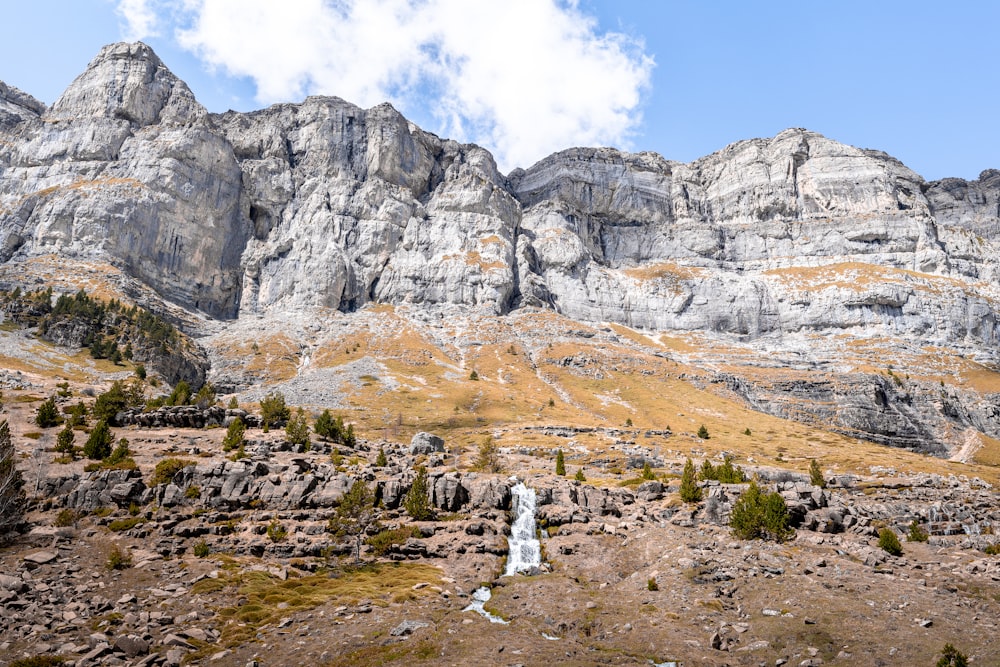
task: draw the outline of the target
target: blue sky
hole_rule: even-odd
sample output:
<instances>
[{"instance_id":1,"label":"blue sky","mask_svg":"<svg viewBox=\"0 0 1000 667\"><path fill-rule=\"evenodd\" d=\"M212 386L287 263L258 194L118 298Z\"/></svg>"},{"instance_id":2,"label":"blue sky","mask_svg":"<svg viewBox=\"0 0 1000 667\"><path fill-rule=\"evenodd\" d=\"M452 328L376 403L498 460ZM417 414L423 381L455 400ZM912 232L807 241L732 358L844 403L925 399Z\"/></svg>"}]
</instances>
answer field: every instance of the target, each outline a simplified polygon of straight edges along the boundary
<instances>
[{"instance_id":1,"label":"blue sky","mask_svg":"<svg viewBox=\"0 0 1000 667\"><path fill-rule=\"evenodd\" d=\"M338 13L322 0L184 0L51 0L46 3L6 3L6 32L0 44L0 79L51 104L105 43L141 36L211 111L255 109L275 101L299 101L307 94L332 94L367 107L387 99L422 128L450 137L480 143L495 152L503 169L527 165L552 151L576 145L608 144L631 150L653 150L673 160L690 161L740 139L771 136L788 127L805 127L847 144L887 151L929 180L949 176L975 178L985 168L1000 168L1000 74L999 3L962 1L770 2L579 0L575 6L553 0L512 0L502 3L459 0L363 0L341 3Z\"/></svg>"}]
</instances>

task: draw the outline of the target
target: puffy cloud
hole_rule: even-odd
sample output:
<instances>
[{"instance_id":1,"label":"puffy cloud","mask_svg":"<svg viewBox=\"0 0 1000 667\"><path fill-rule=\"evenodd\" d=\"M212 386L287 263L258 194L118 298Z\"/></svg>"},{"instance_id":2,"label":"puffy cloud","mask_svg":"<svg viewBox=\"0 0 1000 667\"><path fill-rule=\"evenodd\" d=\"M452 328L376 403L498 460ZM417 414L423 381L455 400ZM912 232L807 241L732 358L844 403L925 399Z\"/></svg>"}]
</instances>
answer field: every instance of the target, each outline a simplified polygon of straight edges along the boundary
<instances>
[{"instance_id":1,"label":"puffy cloud","mask_svg":"<svg viewBox=\"0 0 1000 667\"><path fill-rule=\"evenodd\" d=\"M117 13L125 22L122 28L124 38L130 41L141 40L156 35L158 19L157 11L148 0L119 0L117 7Z\"/></svg>"},{"instance_id":2,"label":"puffy cloud","mask_svg":"<svg viewBox=\"0 0 1000 667\"><path fill-rule=\"evenodd\" d=\"M366 108L388 100L410 118L443 136L479 143L493 151L502 169L528 165L552 152L575 145L628 145L629 134L641 119L640 104L654 64L640 40L620 33L600 32L596 20L582 12L575 2L552 0L305 0L281 3L270 0L183 0L186 27L177 31L178 42L211 66L255 82L258 102L297 101L309 94L336 95ZM123 0L122 5L143 5L142 0Z\"/></svg>"}]
</instances>

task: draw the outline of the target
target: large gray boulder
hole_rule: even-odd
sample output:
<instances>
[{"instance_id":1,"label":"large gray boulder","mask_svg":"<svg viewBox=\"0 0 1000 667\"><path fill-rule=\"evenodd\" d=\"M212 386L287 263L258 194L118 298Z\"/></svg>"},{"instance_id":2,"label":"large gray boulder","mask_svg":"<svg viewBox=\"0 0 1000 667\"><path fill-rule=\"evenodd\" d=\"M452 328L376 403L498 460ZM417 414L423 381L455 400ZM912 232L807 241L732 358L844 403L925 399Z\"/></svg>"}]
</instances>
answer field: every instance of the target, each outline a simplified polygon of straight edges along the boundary
<instances>
[{"instance_id":1,"label":"large gray boulder","mask_svg":"<svg viewBox=\"0 0 1000 667\"><path fill-rule=\"evenodd\" d=\"M415 455L426 455L445 451L444 440L438 436L425 432L418 432L412 437L410 448L410 454Z\"/></svg>"}]
</instances>

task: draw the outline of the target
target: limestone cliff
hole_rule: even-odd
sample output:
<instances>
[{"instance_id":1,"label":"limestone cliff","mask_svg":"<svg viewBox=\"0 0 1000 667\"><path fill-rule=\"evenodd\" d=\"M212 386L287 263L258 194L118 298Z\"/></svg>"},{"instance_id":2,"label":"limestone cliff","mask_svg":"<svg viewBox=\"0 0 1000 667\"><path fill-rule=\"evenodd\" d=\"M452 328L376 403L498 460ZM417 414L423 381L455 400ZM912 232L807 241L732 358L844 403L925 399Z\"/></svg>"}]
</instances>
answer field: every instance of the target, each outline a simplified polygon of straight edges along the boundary
<instances>
[{"instance_id":1,"label":"limestone cliff","mask_svg":"<svg viewBox=\"0 0 1000 667\"><path fill-rule=\"evenodd\" d=\"M887 154L844 145L807 130L789 129L772 138L741 141L689 164L607 148L571 148L504 177L487 151L425 133L387 104L364 110L335 97L318 97L248 113L209 114L146 44L106 46L50 109L19 90L0 84L0 262L16 264L41 255L109 262L177 305L221 319L294 312L319 306L351 312L369 303L459 305L498 315L526 306L550 308L576 320L617 322L650 330L707 331L779 347L784 337L810 335L900 340L912 346L939 345L995 367L998 359L1000 172L989 170L974 182L952 179L929 183ZM812 343L816 359L837 358L835 345Z\"/></svg>"}]
</instances>

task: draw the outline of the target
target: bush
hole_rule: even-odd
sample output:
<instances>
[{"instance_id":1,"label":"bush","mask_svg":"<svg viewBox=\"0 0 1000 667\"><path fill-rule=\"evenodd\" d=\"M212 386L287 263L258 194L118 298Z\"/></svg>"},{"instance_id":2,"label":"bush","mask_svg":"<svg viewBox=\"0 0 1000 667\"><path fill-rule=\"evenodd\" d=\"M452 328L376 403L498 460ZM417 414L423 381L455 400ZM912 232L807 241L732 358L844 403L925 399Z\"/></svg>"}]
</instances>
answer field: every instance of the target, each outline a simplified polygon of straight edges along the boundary
<instances>
[{"instance_id":1,"label":"bush","mask_svg":"<svg viewBox=\"0 0 1000 667\"><path fill-rule=\"evenodd\" d=\"M79 516L75 509L67 508L59 512L53 524L56 527L68 527L73 525L78 521Z\"/></svg>"},{"instance_id":2,"label":"bush","mask_svg":"<svg viewBox=\"0 0 1000 667\"><path fill-rule=\"evenodd\" d=\"M196 406L202 409L206 408L212 405L216 402L216 393L213 386L206 381L200 388L194 398L194 402Z\"/></svg>"},{"instance_id":3,"label":"bush","mask_svg":"<svg viewBox=\"0 0 1000 667\"><path fill-rule=\"evenodd\" d=\"M788 526L788 512L786 504L781 495L775 492L764 493L755 481L751 481L748 488L733 505L730 521L730 526L735 536L741 539L770 539L780 543L791 536L792 531Z\"/></svg>"},{"instance_id":4,"label":"bush","mask_svg":"<svg viewBox=\"0 0 1000 667\"><path fill-rule=\"evenodd\" d=\"M913 519L909 526L907 536L907 541L912 542L927 542L929 539L929 533L921 527L917 519Z\"/></svg>"},{"instance_id":5,"label":"bush","mask_svg":"<svg viewBox=\"0 0 1000 667\"><path fill-rule=\"evenodd\" d=\"M119 519L107 524L110 531L117 532L128 530L144 522L144 519L137 517L132 517L125 519Z\"/></svg>"},{"instance_id":6,"label":"bush","mask_svg":"<svg viewBox=\"0 0 1000 667\"><path fill-rule=\"evenodd\" d=\"M409 515L415 520L420 521L429 520L433 518L434 512L429 499L429 487L427 471L425 467L419 466L416 470L417 474L404 500L404 507Z\"/></svg>"},{"instance_id":7,"label":"bush","mask_svg":"<svg viewBox=\"0 0 1000 667\"><path fill-rule=\"evenodd\" d=\"M210 548L206 541L203 539L193 545L193 555L199 558L207 558L210 554Z\"/></svg>"},{"instance_id":8,"label":"bush","mask_svg":"<svg viewBox=\"0 0 1000 667\"><path fill-rule=\"evenodd\" d=\"M377 467L385 467L389 464L383 446L380 446L378 454L376 458L375 465Z\"/></svg>"},{"instance_id":9,"label":"bush","mask_svg":"<svg viewBox=\"0 0 1000 667\"><path fill-rule=\"evenodd\" d=\"M715 480L727 484L737 484L747 482L748 478L744 470L737 466L733 466L731 458L727 456L722 464L714 467L708 459L704 461L700 471L700 476L702 480Z\"/></svg>"},{"instance_id":10,"label":"bush","mask_svg":"<svg viewBox=\"0 0 1000 667\"><path fill-rule=\"evenodd\" d=\"M110 389L98 396L94 404L92 411L93 416L98 420L104 421L113 425L117 414L125 409L129 404L129 398L126 394L125 389L121 381L115 381Z\"/></svg>"},{"instance_id":11,"label":"bush","mask_svg":"<svg viewBox=\"0 0 1000 667\"><path fill-rule=\"evenodd\" d=\"M159 461L155 468L149 484L152 487L164 484L170 483L178 472L187 466L194 465L192 461L174 458L166 458Z\"/></svg>"},{"instance_id":12,"label":"bush","mask_svg":"<svg viewBox=\"0 0 1000 667\"><path fill-rule=\"evenodd\" d=\"M334 515L328 522L328 531L339 537L353 537L355 541L355 561L360 563L360 553L363 537L369 528L376 524L377 519L374 504L374 494L361 479L354 481L351 487L341 500Z\"/></svg>"},{"instance_id":13,"label":"bush","mask_svg":"<svg viewBox=\"0 0 1000 667\"><path fill-rule=\"evenodd\" d=\"M10 662L8 667L58 667L67 663L66 658L56 655L40 655L18 659Z\"/></svg>"},{"instance_id":14,"label":"bush","mask_svg":"<svg viewBox=\"0 0 1000 667\"><path fill-rule=\"evenodd\" d=\"M171 406L179 406L188 405L191 400L192 392L188 383L181 379L175 386L172 392L166 400L166 405Z\"/></svg>"},{"instance_id":15,"label":"bush","mask_svg":"<svg viewBox=\"0 0 1000 667\"><path fill-rule=\"evenodd\" d=\"M556 455L555 474L561 476L565 476L566 474L564 455L562 450L558 448Z\"/></svg>"},{"instance_id":16,"label":"bush","mask_svg":"<svg viewBox=\"0 0 1000 667\"><path fill-rule=\"evenodd\" d=\"M819 465L817 461L814 458L810 463L810 467L809 472L811 485L826 489L826 483Z\"/></svg>"},{"instance_id":17,"label":"bush","mask_svg":"<svg viewBox=\"0 0 1000 667\"><path fill-rule=\"evenodd\" d=\"M93 460L101 461L108 457L111 453L111 446L113 442L113 437L106 419L101 419L91 432L83 449L84 455Z\"/></svg>"},{"instance_id":18,"label":"bush","mask_svg":"<svg viewBox=\"0 0 1000 667\"><path fill-rule=\"evenodd\" d=\"M285 540L287 536L287 532L282 525L277 519L273 519L268 525L266 533L269 539L273 542L281 542Z\"/></svg>"},{"instance_id":19,"label":"bush","mask_svg":"<svg viewBox=\"0 0 1000 667\"><path fill-rule=\"evenodd\" d=\"M132 567L133 561L132 556L130 551L121 549L119 545L114 544L109 552L106 563L106 567L110 570L122 570Z\"/></svg>"},{"instance_id":20,"label":"bush","mask_svg":"<svg viewBox=\"0 0 1000 667\"><path fill-rule=\"evenodd\" d=\"M377 557L383 556L390 551L392 546L405 543L407 539L414 537L418 538L422 536L419 528L412 526L383 530L366 539L365 543L372 547L373 554Z\"/></svg>"},{"instance_id":21,"label":"bush","mask_svg":"<svg viewBox=\"0 0 1000 667\"><path fill-rule=\"evenodd\" d=\"M574 478L578 482L585 482L587 481L583 471L582 465L576 472Z\"/></svg>"},{"instance_id":22,"label":"bush","mask_svg":"<svg viewBox=\"0 0 1000 667\"><path fill-rule=\"evenodd\" d=\"M890 528L882 528L879 533L879 541L878 546L891 555L896 556L902 555L903 551L899 540L894 531Z\"/></svg>"},{"instance_id":23,"label":"bush","mask_svg":"<svg viewBox=\"0 0 1000 667\"><path fill-rule=\"evenodd\" d=\"M39 427L44 428L54 427L62 422L56 405L54 396L51 396L41 403L37 409L35 417L35 422Z\"/></svg>"},{"instance_id":24,"label":"bush","mask_svg":"<svg viewBox=\"0 0 1000 667\"><path fill-rule=\"evenodd\" d=\"M643 466L642 473L642 479L647 480L655 480L655 475L653 472L651 465L648 461L645 461Z\"/></svg>"},{"instance_id":25,"label":"bush","mask_svg":"<svg viewBox=\"0 0 1000 667\"><path fill-rule=\"evenodd\" d=\"M477 381L480 379L477 371L473 370L469 375L469 379L473 381Z\"/></svg>"},{"instance_id":26,"label":"bush","mask_svg":"<svg viewBox=\"0 0 1000 667\"><path fill-rule=\"evenodd\" d=\"M200 498L200 488L196 485L191 485L186 488L185 493L185 497L192 500Z\"/></svg>"},{"instance_id":27,"label":"bush","mask_svg":"<svg viewBox=\"0 0 1000 667\"><path fill-rule=\"evenodd\" d=\"M702 496L702 491L697 485L694 465L691 459L687 458L682 475L680 489L681 500L686 503L694 503L700 501Z\"/></svg>"},{"instance_id":28,"label":"bush","mask_svg":"<svg viewBox=\"0 0 1000 667\"><path fill-rule=\"evenodd\" d=\"M647 581L647 591L658 591L659 589L658 584L655 577L650 577Z\"/></svg>"},{"instance_id":29,"label":"bush","mask_svg":"<svg viewBox=\"0 0 1000 667\"><path fill-rule=\"evenodd\" d=\"M710 438L709 432L703 423L699 428L697 433L697 437L701 439L705 439L706 440Z\"/></svg>"}]
</instances>

